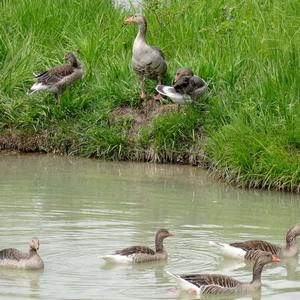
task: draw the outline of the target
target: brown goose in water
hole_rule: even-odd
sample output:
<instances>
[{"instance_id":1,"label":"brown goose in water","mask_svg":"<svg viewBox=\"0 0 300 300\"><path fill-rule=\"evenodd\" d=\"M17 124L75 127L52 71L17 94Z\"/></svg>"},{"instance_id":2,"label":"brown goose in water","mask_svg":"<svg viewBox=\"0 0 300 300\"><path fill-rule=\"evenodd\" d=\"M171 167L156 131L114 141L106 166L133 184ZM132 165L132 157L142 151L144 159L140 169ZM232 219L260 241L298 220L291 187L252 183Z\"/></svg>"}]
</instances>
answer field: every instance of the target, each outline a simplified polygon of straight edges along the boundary
<instances>
[{"instance_id":1,"label":"brown goose in water","mask_svg":"<svg viewBox=\"0 0 300 300\"><path fill-rule=\"evenodd\" d=\"M286 235L286 245L281 246L270 243L266 241L258 240L250 240L242 242L236 242L228 244L224 243L216 242L210 242L211 245L215 246L221 250L225 256L236 258L244 258L248 250L258 250L267 251L271 253L280 257L291 257L297 255L298 249L296 241L296 237L300 234L300 223L297 223L293 227L289 229Z\"/></svg>"},{"instance_id":2,"label":"brown goose in water","mask_svg":"<svg viewBox=\"0 0 300 300\"><path fill-rule=\"evenodd\" d=\"M207 84L204 80L197 76L193 74L193 72L190 68L184 67L177 70L175 78L175 82L173 86L157 85L156 89L159 93L168 97L175 103L179 104L183 104L190 103L195 100L206 92L208 88Z\"/></svg>"},{"instance_id":3,"label":"brown goose in water","mask_svg":"<svg viewBox=\"0 0 300 300\"><path fill-rule=\"evenodd\" d=\"M133 44L132 65L133 69L138 75L140 79L140 87L141 91L140 95L141 99L145 99L144 84L144 77L146 77L153 80L157 80L160 85L163 77L166 72L167 68L163 52L158 48L147 44L145 37L147 29L147 23L146 18L142 15L137 14L125 20L125 24L130 24L134 23L138 25L139 29L138 33L135 39ZM161 101L161 95L157 94L154 98Z\"/></svg>"},{"instance_id":4,"label":"brown goose in water","mask_svg":"<svg viewBox=\"0 0 300 300\"><path fill-rule=\"evenodd\" d=\"M71 85L75 81L82 78L83 72L83 66L76 57L73 53L69 52L65 54L64 59L68 60L70 64L62 65L58 66L50 69L49 70L37 75L35 75L37 82L32 86L30 90L27 94L30 95L38 91L45 90L49 92L54 94L56 100L59 104L59 95L64 91L67 86Z\"/></svg>"},{"instance_id":5,"label":"brown goose in water","mask_svg":"<svg viewBox=\"0 0 300 300\"><path fill-rule=\"evenodd\" d=\"M163 240L170 236L174 236L176 233L169 231L165 229L161 229L157 231L155 238L155 251L148 247L142 246L132 246L115 252L115 254L111 255L102 256L103 259L108 262L121 263L140 263L152 261L165 260L168 256L166 251L163 245Z\"/></svg>"},{"instance_id":6,"label":"brown goose in water","mask_svg":"<svg viewBox=\"0 0 300 300\"><path fill-rule=\"evenodd\" d=\"M253 269L252 281L248 283L243 283L231 277L225 275L211 274L203 274L181 275L176 275L169 272L167 273L174 278L178 286L182 289L190 293L199 295L202 294L206 295L213 294L213 295L220 294L224 294L245 293L252 292L260 288L261 284L261 275L264 265L271 262L278 262L281 260L277 257L268 252L256 250L260 252L256 254L256 260L254 264Z\"/></svg>"},{"instance_id":7,"label":"brown goose in water","mask_svg":"<svg viewBox=\"0 0 300 300\"><path fill-rule=\"evenodd\" d=\"M29 253L24 253L16 249L12 248L5 249L0 251L0 266L13 268L28 269L40 269L44 267L44 265L43 261L37 252L39 248L39 239L35 237L33 237L31 242L30 244L30 248Z\"/></svg>"}]
</instances>

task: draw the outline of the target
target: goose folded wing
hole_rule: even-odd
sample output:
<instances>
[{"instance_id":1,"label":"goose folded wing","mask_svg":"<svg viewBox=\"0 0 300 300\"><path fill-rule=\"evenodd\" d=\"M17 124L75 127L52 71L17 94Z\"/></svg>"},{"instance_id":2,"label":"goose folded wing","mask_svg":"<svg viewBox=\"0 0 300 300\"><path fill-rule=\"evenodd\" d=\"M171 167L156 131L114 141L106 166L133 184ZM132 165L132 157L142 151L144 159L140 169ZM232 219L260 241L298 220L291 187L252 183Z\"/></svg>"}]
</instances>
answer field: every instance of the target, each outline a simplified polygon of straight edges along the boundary
<instances>
[{"instance_id":1,"label":"goose folded wing","mask_svg":"<svg viewBox=\"0 0 300 300\"><path fill-rule=\"evenodd\" d=\"M233 288L240 284L240 282L228 276L222 275L208 275L210 274L200 275L195 274L193 275L185 275L179 276L182 278L199 287L203 286L207 286L214 285L224 288Z\"/></svg>"},{"instance_id":2,"label":"goose folded wing","mask_svg":"<svg viewBox=\"0 0 300 300\"><path fill-rule=\"evenodd\" d=\"M74 71L74 68L70 65L64 65L49 70L36 76L37 80L39 83L48 84L54 84L58 82L67 76L71 75Z\"/></svg>"},{"instance_id":3,"label":"goose folded wing","mask_svg":"<svg viewBox=\"0 0 300 300\"><path fill-rule=\"evenodd\" d=\"M165 58L164 54L161 49L155 46L151 46L151 47L154 51L159 53L160 56L164 59Z\"/></svg>"},{"instance_id":4,"label":"goose folded wing","mask_svg":"<svg viewBox=\"0 0 300 300\"><path fill-rule=\"evenodd\" d=\"M257 240L251 240L249 241L232 243L230 244L231 246L243 249L244 251L255 250L255 249L264 251L269 252L273 254L277 254L280 249L281 248L277 246L272 244L265 241Z\"/></svg>"},{"instance_id":5,"label":"goose folded wing","mask_svg":"<svg viewBox=\"0 0 300 300\"><path fill-rule=\"evenodd\" d=\"M115 254L117 254L127 256L135 254L147 254L154 255L155 253L152 249L147 247L141 246L133 246L115 252Z\"/></svg>"},{"instance_id":6,"label":"goose folded wing","mask_svg":"<svg viewBox=\"0 0 300 300\"><path fill-rule=\"evenodd\" d=\"M10 249L5 249L0 251L0 260L9 259L14 260L18 260L18 261L27 257L27 255L23 253L18 250L13 248L8 248Z\"/></svg>"}]
</instances>

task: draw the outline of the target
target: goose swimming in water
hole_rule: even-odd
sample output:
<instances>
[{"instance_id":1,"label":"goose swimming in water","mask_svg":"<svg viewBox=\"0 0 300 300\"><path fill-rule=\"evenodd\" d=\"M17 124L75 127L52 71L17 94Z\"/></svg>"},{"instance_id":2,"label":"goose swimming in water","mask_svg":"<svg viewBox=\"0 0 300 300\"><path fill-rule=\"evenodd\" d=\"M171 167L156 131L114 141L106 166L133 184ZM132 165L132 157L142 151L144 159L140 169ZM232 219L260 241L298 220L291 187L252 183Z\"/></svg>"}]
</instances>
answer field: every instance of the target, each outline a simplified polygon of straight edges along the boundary
<instances>
[{"instance_id":1,"label":"goose swimming in water","mask_svg":"<svg viewBox=\"0 0 300 300\"><path fill-rule=\"evenodd\" d=\"M125 24L137 24L139 28L138 33L134 41L132 51L132 65L133 69L139 77L140 81L140 98L143 99L145 98L144 84L144 78L146 77L153 80L157 80L158 84L161 84L161 81L167 70L167 66L165 60L164 55L161 49L157 47L148 45L145 38L147 30L147 22L145 16L138 14L136 14L131 17L125 20ZM154 98L157 100L161 100L161 95L157 94Z\"/></svg>"},{"instance_id":2,"label":"goose swimming in water","mask_svg":"<svg viewBox=\"0 0 300 300\"><path fill-rule=\"evenodd\" d=\"M286 238L286 244L281 246L270 243L266 241L260 240L250 240L242 242L227 243L215 242L210 241L209 243L214 246L218 248L222 251L223 255L234 258L244 258L248 250L258 250L267 251L271 253L280 257L291 257L297 255L298 249L296 241L296 237L300 234L300 223L296 224L287 231Z\"/></svg>"},{"instance_id":3,"label":"goose swimming in water","mask_svg":"<svg viewBox=\"0 0 300 300\"><path fill-rule=\"evenodd\" d=\"M213 274L206 274L176 275L172 273L168 272L167 273L174 278L177 284L181 289L186 291L192 294L201 295L201 294L206 295L229 295L237 293L247 293L252 292L258 290L261 286L261 275L264 265L268 263L274 262L278 262L281 260L277 257L268 252L257 250L256 256L256 260L253 267L252 276L252 281L247 283L241 282L231 277L225 275Z\"/></svg>"},{"instance_id":4,"label":"goose swimming in water","mask_svg":"<svg viewBox=\"0 0 300 300\"><path fill-rule=\"evenodd\" d=\"M25 269L41 269L45 266L44 265L43 261L37 252L39 248L39 239L35 237L33 237L30 243L30 248L29 253L24 253L16 249L12 248L4 249L0 251L0 266L5 267Z\"/></svg>"},{"instance_id":5,"label":"goose swimming in water","mask_svg":"<svg viewBox=\"0 0 300 300\"><path fill-rule=\"evenodd\" d=\"M194 75L192 69L184 67L177 70L175 78L175 82L173 86L159 85L156 86L156 89L159 93L168 97L176 104L185 104L190 103L194 101L208 90L208 86L206 82L198 76Z\"/></svg>"},{"instance_id":6,"label":"goose swimming in water","mask_svg":"<svg viewBox=\"0 0 300 300\"><path fill-rule=\"evenodd\" d=\"M64 59L68 60L70 64L62 65L58 66L50 69L49 70L35 76L37 82L33 85L27 94L31 95L36 92L44 90L54 94L56 100L59 104L59 97L67 87L74 83L74 81L81 79L83 75L83 66L72 52L65 53Z\"/></svg>"},{"instance_id":7,"label":"goose swimming in water","mask_svg":"<svg viewBox=\"0 0 300 300\"><path fill-rule=\"evenodd\" d=\"M171 236L175 236L175 233L165 229L161 229L157 231L155 238L155 250L152 250L151 248L143 246L132 246L115 252L115 254L111 255L102 256L103 259L108 262L121 263L140 263L154 261L163 260L167 259L168 256L163 244L164 239Z\"/></svg>"}]
</instances>

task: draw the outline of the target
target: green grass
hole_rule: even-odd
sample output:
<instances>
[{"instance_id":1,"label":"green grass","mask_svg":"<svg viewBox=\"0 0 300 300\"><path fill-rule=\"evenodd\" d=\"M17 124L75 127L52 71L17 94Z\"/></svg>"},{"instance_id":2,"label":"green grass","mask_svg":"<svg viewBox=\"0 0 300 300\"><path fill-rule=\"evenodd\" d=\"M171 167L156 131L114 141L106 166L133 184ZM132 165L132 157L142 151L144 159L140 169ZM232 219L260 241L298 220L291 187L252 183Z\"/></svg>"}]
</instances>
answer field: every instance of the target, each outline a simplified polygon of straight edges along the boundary
<instances>
[{"instance_id":1,"label":"green grass","mask_svg":"<svg viewBox=\"0 0 300 300\"><path fill-rule=\"evenodd\" d=\"M40 149L47 152L56 151L77 155L110 159L131 159L134 152L149 151L165 161L189 161L188 156L201 153L205 160L219 175L241 186L258 187L295 191L300 191L300 55L300 2L296 0L281 1L277 0L214 0L174 0L170 1L154 0L145 1L144 11L149 23L148 42L161 47L167 57L168 75L166 80L170 83L177 68L181 66L191 66L194 71L210 83L210 92L196 105L183 108L180 112L170 112L157 117L133 136L131 130L134 120L128 117L113 121L109 114L117 107L139 107L138 81L130 66L132 43L137 30L135 26L122 27L123 19L133 13L116 9L106 0L81 1L71 0L40 1L28 0L8 0L0 2L1 11L0 18L0 132L2 136L13 134L24 136L42 135L46 140ZM63 95L60 106L55 105L52 95L37 93L30 97L25 94L33 83L32 74L63 62L63 54L67 51L75 51L85 66L85 77ZM147 94L153 93L155 82L147 81Z\"/></svg>"}]
</instances>

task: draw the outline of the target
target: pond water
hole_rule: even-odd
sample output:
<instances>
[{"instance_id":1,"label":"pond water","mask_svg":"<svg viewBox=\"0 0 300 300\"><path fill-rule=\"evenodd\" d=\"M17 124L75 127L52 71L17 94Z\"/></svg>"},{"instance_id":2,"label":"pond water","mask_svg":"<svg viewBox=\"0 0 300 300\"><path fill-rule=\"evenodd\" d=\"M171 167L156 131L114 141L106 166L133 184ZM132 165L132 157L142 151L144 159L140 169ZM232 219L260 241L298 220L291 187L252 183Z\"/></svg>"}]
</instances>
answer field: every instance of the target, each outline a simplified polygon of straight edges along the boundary
<instances>
[{"instance_id":1,"label":"pond water","mask_svg":"<svg viewBox=\"0 0 300 300\"><path fill-rule=\"evenodd\" d=\"M251 268L222 258L217 250L208 245L208 240L232 241L259 238L278 243L284 242L285 233L290 226L300 221L300 198L294 194L241 190L216 181L207 172L195 167L141 163L102 162L97 160L39 155L22 155L6 154L0 156L0 224L1 230L0 249L12 247L25 251L32 236L38 236L41 244L39 253L44 260L45 268L43 272L21 271L0 269L0 299L122 299L126 300L157 299L189 299L187 295L176 290L174 281L166 274L167 270L176 273L194 272L227 274L245 282L251 280ZM300 299L300 274L299 257L273 266L268 266L263 273L263 286L261 292L255 295L254 299ZM160 228L167 228L176 232L176 236L165 239L165 246L169 254L168 262L121 266L105 264L98 256L112 253L118 249L137 244L153 246L155 231ZM253 299L246 295L237 299Z\"/></svg>"}]
</instances>

